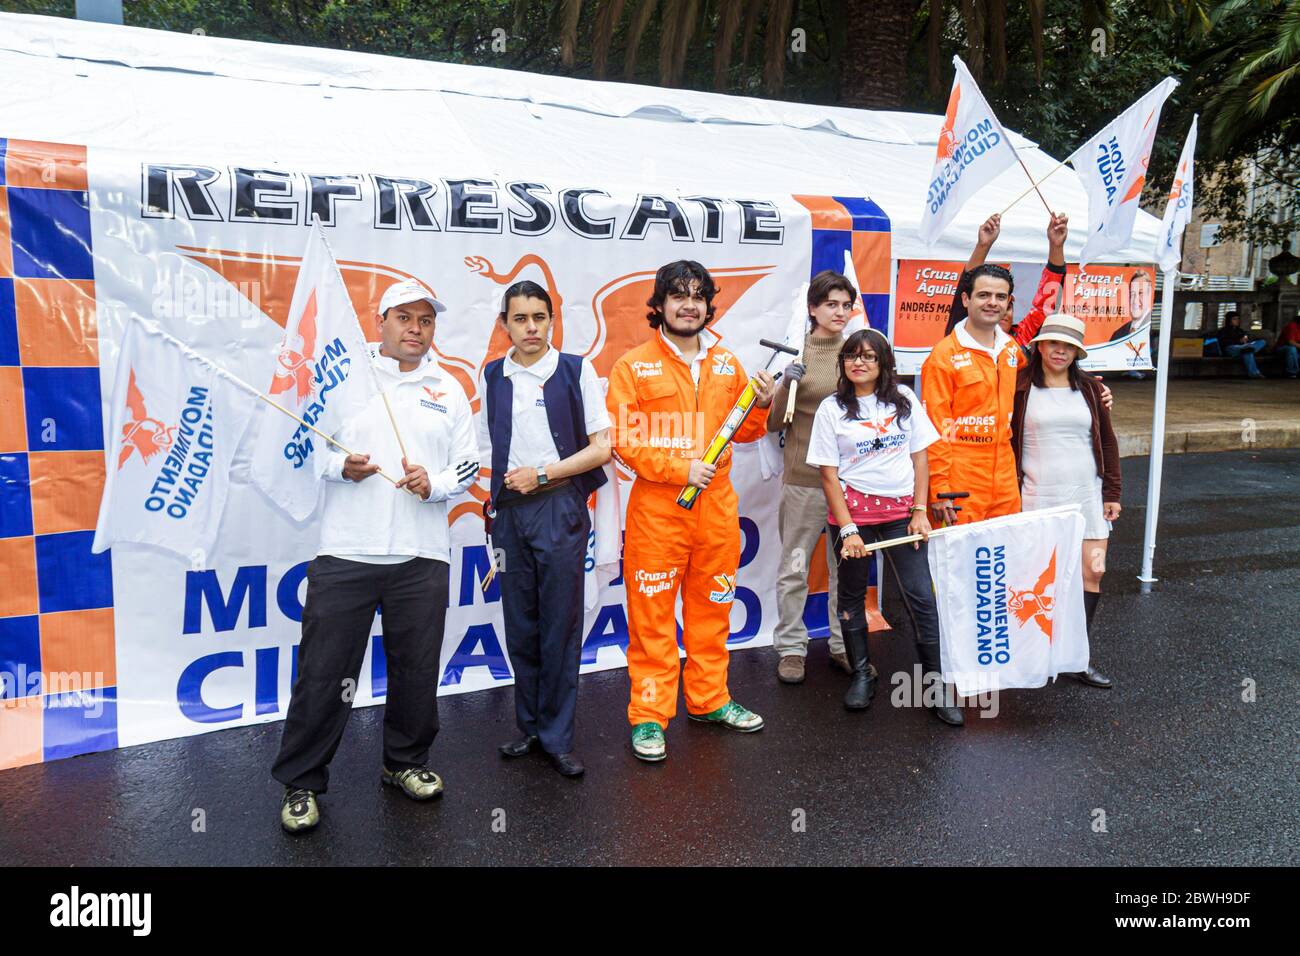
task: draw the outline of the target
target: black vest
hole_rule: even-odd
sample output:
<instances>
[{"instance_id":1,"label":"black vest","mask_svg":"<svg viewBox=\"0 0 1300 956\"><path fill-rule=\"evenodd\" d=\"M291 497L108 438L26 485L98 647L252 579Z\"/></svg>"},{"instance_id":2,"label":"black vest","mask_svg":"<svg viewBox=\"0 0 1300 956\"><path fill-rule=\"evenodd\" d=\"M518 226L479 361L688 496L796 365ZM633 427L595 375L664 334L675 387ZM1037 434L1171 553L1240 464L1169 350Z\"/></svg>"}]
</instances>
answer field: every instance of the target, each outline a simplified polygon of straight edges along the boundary
<instances>
[{"instance_id":1,"label":"black vest","mask_svg":"<svg viewBox=\"0 0 1300 956\"><path fill-rule=\"evenodd\" d=\"M559 351L556 370L544 384L542 391L549 426L560 460L567 458L588 446L586 419L581 388L582 358ZM513 382L504 373L504 357L487 364L484 374L487 423L492 446L490 493L492 506L497 504L507 470L513 426ZM606 475L601 467L569 478L585 498L607 482Z\"/></svg>"}]
</instances>

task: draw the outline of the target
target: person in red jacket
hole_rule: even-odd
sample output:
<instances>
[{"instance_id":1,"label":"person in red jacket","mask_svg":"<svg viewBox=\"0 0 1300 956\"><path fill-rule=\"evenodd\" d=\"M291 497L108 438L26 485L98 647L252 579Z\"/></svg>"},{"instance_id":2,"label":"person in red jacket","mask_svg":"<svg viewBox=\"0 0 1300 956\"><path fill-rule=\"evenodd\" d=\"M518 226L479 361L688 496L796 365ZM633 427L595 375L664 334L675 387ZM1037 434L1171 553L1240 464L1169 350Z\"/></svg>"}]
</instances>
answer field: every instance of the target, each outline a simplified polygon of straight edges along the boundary
<instances>
[{"instance_id":1,"label":"person in red jacket","mask_svg":"<svg viewBox=\"0 0 1300 956\"><path fill-rule=\"evenodd\" d=\"M727 684L730 615L741 548L737 497L729 479L731 447L712 465L700 457L747 386L748 378L738 359L707 326L716 313L713 302L718 286L699 262L681 260L658 269L647 319L657 334L619 359L610 372L607 404L613 424L612 445L617 460L637 475L627 502L623 562L629 634L627 657L631 691L628 713L635 756L654 762L666 757L665 729L675 715L680 670L689 717L747 733L762 729L763 719L731 698ZM736 431L732 442L753 442L766 435L766 412L774 393L774 377L763 369L756 374L757 406ZM682 640L688 658L680 668L674 607L679 590L682 594ZM676 503L681 490L688 484L702 490L690 510Z\"/></svg>"}]
</instances>

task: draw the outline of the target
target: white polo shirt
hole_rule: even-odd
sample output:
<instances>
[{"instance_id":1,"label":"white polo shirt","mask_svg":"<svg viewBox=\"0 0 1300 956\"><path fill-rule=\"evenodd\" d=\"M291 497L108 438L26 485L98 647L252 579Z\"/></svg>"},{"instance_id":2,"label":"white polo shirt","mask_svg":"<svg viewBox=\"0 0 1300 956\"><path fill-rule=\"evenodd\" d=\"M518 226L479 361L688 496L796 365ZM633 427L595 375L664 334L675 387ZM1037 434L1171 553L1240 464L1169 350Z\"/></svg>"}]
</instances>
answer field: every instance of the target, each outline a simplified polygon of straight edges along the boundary
<instances>
[{"instance_id":1,"label":"white polo shirt","mask_svg":"<svg viewBox=\"0 0 1300 956\"><path fill-rule=\"evenodd\" d=\"M394 563L420 557L450 562L448 501L460 495L477 477L479 454L473 431L472 412L463 388L426 355L417 369L402 373L396 360L379 354L375 345L370 346L378 384L388 397L411 463L426 468L432 488L428 499L421 500L376 474L354 483L342 477L345 452L329 445L324 475L326 483L319 553L366 563ZM382 397L376 395L363 410L345 421L334 437L399 480L403 475L401 449ZM476 463L471 475L464 463Z\"/></svg>"},{"instance_id":2,"label":"white polo shirt","mask_svg":"<svg viewBox=\"0 0 1300 956\"><path fill-rule=\"evenodd\" d=\"M911 414L900 423L895 405L880 403L875 395L858 397L859 417L850 421L834 393L823 400L815 413L806 461L809 465L837 467L840 481L861 492L899 498L915 491L915 473L911 456L939 440L939 436L916 395L909 388L900 385L899 392L911 402Z\"/></svg>"},{"instance_id":3,"label":"white polo shirt","mask_svg":"<svg viewBox=\"0 0 1300 956\"><path fill-rule=\"evenodd\" d=\"M1000 325L994 328L995 341L992 347L987 347L978 342L967 328L967 319L964 319L954 327L954 332L959 343L965 348L979 350L991 356L996 364L1000 356L1007 346L1013 339L1003 331Z\"/></svg>"},{"instance_id":4,"label":"white polo shirt","mask_svg":"<svg viewBox=\"0 0 1300 956\"><path fill-rule=\"evenodd\" d=\"M558 367L560 352L551 345L545 354L531 366L525 367L513 360L514 348L504 357L502 372L512 383L511 440L507 468L544 466L560 460L547 415L543 392L544 386ZM584 431L589 435L611 427L611 421L606 408L604 387L590 361L584 358L581 363L580 387L585 418ZM477 424L480 459L485 466L490 467L492 452L486 409L486 386L480 379L479 394L484 397Z\"/></svg>"}]
</instances>

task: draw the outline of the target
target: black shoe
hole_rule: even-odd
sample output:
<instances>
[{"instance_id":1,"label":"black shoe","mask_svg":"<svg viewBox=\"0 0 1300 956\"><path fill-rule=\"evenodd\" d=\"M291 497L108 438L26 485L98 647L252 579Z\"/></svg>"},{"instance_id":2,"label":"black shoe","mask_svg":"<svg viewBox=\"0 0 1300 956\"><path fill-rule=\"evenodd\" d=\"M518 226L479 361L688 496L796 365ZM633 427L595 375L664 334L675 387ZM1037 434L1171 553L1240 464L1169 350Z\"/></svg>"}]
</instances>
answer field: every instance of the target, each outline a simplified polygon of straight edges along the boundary
<instances>
[{"instance_id":1,"label":"black shoe","mask_svg":"<svg viewBox=\"0 0 1300 956\"><path fill-rule=\"evenodd\" d=\"M852 669L851 683L844 697L844 706L850 710L862 710L868 707L875 692L877 680L877 672L868 660L867 628L844 628L845 649Z\"/></svg>"},{"instance_id":2,"label":"black shoe","mask_svg":"<svg viewBox=\"0 0 1300 956\"><path fill-rule=\"evenodd\" d=\"M510 741L499 746L499 752L506 757L517 757L526 755L536 749L540 739L536 736L526 735L515 740Z\"/></svg>"},{"instance_id":3,"label":"black shoe","mask_svg":"<svg viewBox=\"0 0 1300 956\"><path fill-rule=\"evenodd\" d=\"M584 775L585 767L576 753L570 752L561 754L549 754L552 765L563 777L578 777Z\"/></svg>"},{"instance_id":4,"label":"black shoe","mask_svg":"<svg viewBox=\"0 0 1300 956\"><path fill-rule=\"evenodd\" d=\"M964 725L964 716L962 710L954 706L936 705L927 707L940 721L950 726L960 727Z\"/></svg>"},{"instance_id":5,"label":"black shoe","mask_svg":"<svg viewBox=\"0 0 1300 956\"><path fill-rule=\"evenodd\" d=\"M1113 680L1102 674L1090 665L1085 671L1070 673L1067 675L1086 685L1102 689L1111 689L1113 686Z\"/></svg>"},{"instance_id":6,"label":"black shoe","mask_svg":"<svg viewBox=\"0 0 1300 956\"><path fill-rule=\"evenodd\" d=\"M922 682L938 682L939 704L926 703L930 695L932 684L923 683L922 705L930 711L942 722L950 726L964 726L964 716L961 708L955 705L955 689L941 683L941 662L938 642L925 643L917 642L917 649L922 668ZM954 697L949 697L950 691Z\"/></svg>"}]
</instances>

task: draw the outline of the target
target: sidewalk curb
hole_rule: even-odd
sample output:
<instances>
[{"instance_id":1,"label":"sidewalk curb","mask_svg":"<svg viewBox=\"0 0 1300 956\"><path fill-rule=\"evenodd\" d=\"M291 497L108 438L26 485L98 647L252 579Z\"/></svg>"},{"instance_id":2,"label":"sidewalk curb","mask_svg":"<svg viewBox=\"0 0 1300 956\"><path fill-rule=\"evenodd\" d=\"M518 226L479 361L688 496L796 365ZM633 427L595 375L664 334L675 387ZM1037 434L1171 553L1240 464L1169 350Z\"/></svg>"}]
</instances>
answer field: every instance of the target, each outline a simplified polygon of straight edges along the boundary
<instances>
[{"instance_id":1,"label":"sidewalk curb","mask_svg":"<svg viewBox=\"0 0 1300 956\"><path fill-rule=\"evenodd\" d=\"M1219 423L1187 426L1165 431L1165 454L1228 451L1240 451L1264 448L1289 448L1300 447L1300 421L1294 420L1253 422L1247 418L1240 424ZM1148 456L1151 449L1151 435L1149 430L1145 432L1122 432L1117 434L1120 457Z\"/></svg>"}]
</instances>

